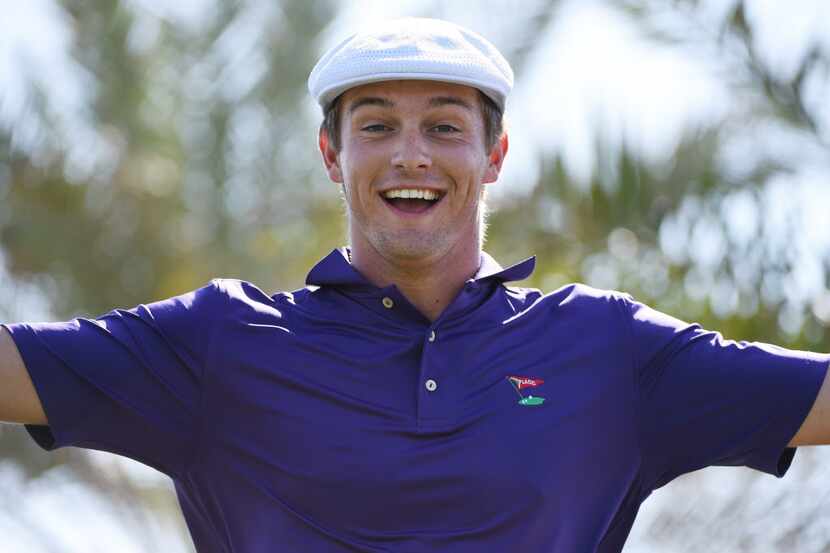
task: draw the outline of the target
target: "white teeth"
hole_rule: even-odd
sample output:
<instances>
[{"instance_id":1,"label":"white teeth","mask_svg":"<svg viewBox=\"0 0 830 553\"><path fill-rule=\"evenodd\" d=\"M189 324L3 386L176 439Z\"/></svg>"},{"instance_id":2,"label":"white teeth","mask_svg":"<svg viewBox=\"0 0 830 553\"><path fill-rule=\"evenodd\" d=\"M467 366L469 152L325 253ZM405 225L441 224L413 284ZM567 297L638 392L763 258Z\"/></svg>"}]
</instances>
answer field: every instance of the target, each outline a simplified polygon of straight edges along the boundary
<instances>
[{"instance_id":1,"label":"white teeth","mask_svg":"<svg viewBox=\"0 0 830 553\"><path fill-rule=\"evenodd\" d=\"M389 198L398 198L436 200L440 197L438 194L430 190L420 189L396 189L384 192L384 197Z\"/></svg>"}]
</instances>

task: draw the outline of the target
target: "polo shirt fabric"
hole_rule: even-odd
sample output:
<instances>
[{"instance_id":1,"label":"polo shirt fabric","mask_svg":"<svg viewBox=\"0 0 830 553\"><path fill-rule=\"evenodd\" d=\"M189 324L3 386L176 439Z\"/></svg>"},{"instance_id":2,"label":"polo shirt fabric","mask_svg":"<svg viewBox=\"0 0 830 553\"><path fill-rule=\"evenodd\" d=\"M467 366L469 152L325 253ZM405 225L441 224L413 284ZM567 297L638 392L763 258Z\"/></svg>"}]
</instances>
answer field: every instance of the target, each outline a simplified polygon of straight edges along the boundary
<instances>
[{"instance_id":1,"label":"polo shirt fabric","mask_svg":"<svg viewBox=\"0 0 830 553\"><path fill-rule=\"evenodd\" d=\"M786 447L810 410L825 375L830 356L790 350L759 343L734 342L654 310L621 293L574 284L548 294L505 284L531 275L534 257L505 269L483 252L480 269L435 322L430 322L393 286L376 288L349 264L346 248L336 249L310 270L305 289L268 295L248 282L220 278L193 292L128 310L117 309L101 317L60 323L7 325L26 363L51 425L25 427L43 449L76 446L112 452L138 460L170 476L197 550L201 553L334 552L479 553L483 551L620 552L642 501L653 491L679 475L710 465L744 465L780 477L787 471L796 449Z\"/></svg>"}]
</instances>

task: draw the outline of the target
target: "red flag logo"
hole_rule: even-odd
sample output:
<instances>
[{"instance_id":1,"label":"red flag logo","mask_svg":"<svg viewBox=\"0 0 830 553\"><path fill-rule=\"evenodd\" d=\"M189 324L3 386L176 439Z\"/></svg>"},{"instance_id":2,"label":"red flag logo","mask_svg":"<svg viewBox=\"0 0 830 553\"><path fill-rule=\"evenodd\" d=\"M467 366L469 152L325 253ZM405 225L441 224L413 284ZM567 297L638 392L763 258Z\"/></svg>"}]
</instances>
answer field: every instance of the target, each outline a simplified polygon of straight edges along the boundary
<instances>
[{"instance_id":1,"label":"red flag logo","mask_svg":"<svg viewBox=\"0 0 830 553\"><path fill-rule=\"evenodd\" d=\"M542 384L545 381L542 379L525 377L523 376L509 376L509 380L513 382L517 387L520 390L531 387L536 387Z\"/></svg>"}]
</instances>

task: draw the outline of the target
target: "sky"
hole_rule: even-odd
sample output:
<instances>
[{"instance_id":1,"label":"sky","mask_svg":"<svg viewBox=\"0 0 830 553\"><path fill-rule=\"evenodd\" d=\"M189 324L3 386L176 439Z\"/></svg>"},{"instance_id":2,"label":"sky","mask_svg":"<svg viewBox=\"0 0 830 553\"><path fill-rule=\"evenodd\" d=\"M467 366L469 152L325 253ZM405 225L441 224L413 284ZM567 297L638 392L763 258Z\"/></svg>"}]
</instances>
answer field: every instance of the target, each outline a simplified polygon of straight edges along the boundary
<instances>
[{"instance_id":1,"label":"sky","mask_svg":"<svg viewBox=\"0 0 830 553\"><path fill-rule=\"evenodd\" d=\"M644 158L658 164L667 161L685 128L717 124L742 107L742 101L728 85L729 61L684 45L655 47L614 3L595 0L562 0L553 26L533 40L539 45L523 80L517 83L507 106L512 150L499 185L491 190L494 204L501 195L523 193L536 180L539 152L560 151L573 174L587 182L596 166L594 147L597 132L613 147L626 143ZM26 77L36 82L60 82L62 86L49 99L63 115L60 133L76 137L80 144L98 144L84 120L92 83L67 53L73 35L51 0L32 0L16 4L13 16L0 19L0 126L14 126L16 141L24 146L40 139L44 131L26 121ZM754 213L740 195L730 196L724 207L730 213L730 231L750 239L761 223L782 226L796 218L803 227L802 241L792 245L803 259L794 277L798 281L796 302L806 302L825 287L814 253L830 249L830 222L827 217L829 164L826 151L812 151L796 135L765 127L750 135L736 135L723 163L739 178L758 155L804 160L793 174L781 176L766 188L764 213ZM0 481L6 497L25 493L24 516L40 521L65 547L65 551L96 551L87 530L94 519L99 542L103 531L112 545L106 550L128 553L138 550L108 506L59 471L25 490L20 475L0 469ZM825 0L755 0L747 3L747 15L758 32L758 52L782 75L790 74L812 45L821 44L830 52L830 3ZM353 0L347 3L326 30L323 49L344 38L345 30L430 7L439 15L479 30L500 46L510 47L512 2L490 2L484 12L479 1L427 2ZM135 36L137 47L154 37L161 19L198 30L213 3L206 0L129 0L128 4L144 16ZM682 29L691 35L709 32L735 2L731 0L702 0L702 17L692 21L676 10L655 11L655 24ZM50 307L37 299L38 283L14 285L15 302L9 310L10 319L49 320ZM46 552L20 526L0 512L0 535L4 536L4 551ZM122 469L149 485L167 485L158 473L130 461L92 452L102 471ZM663 244L667 255L680 261L691 256L704 262L712 249L679 242L669 226ZM830 129L830 77L811 84L808 101L820 107L825 129ZM646 502L632 539L670 503ZM81 170L107 151L87 147L74 150L72 162ZM692 206L678 216L677 227L695 225L697 215ZM158 528L172 537L167 552L187 551L172 528ZM229 86L244 87L256 67L231 79ZM822 319L830 323L830 297L816 304ZM11 290L0 252L0 280L7 295ZM258 9L273 9L273 3L249 2L252 18ZM634 544L627 552L648 553L656 549ZM713 490L725 485L725 476L712 476ZM713 242L700 225L700 245ZM531 13L540 2L525 1L522 8ZM230 52L243 47L231 42ZM309 98L308 110L318 110ZM240 27L238 41L247 33ZM0 174L0 201L4 193Z\"/></svg>"}]
</instances>

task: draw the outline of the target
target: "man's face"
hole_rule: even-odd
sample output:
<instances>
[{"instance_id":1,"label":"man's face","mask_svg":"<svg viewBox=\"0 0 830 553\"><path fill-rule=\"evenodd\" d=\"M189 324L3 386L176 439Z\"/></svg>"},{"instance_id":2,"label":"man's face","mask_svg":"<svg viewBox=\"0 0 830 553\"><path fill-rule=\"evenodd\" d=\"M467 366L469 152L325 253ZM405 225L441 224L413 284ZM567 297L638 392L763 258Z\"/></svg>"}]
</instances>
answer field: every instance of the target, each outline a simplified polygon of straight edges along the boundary
<instances>
[{"instance_id":1,"label":"man's face","mask_svg":"<svg viewBox=\"0 0 830 553\"><path fill-rule=\"evenodd\" d=\"M320 146L331 180L343 184L349 213L352 249L368 255L380 255L387 261L410 259L440 259L471 247L478 249L480 206L483 184L496 181L507 146L506 138L498 143L491 152L484 151L485 131L477 89L465 86L431 81L403 80L363 85L346 91L341 99L341 151L336 153L325 136L321 137Z\"/></svg>"}]
</instances>

